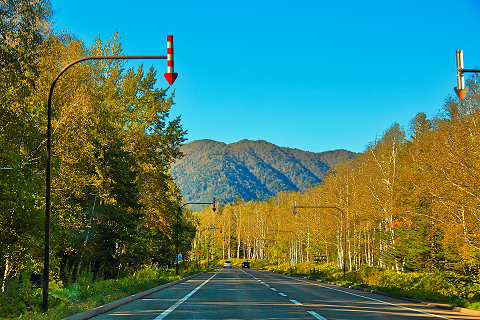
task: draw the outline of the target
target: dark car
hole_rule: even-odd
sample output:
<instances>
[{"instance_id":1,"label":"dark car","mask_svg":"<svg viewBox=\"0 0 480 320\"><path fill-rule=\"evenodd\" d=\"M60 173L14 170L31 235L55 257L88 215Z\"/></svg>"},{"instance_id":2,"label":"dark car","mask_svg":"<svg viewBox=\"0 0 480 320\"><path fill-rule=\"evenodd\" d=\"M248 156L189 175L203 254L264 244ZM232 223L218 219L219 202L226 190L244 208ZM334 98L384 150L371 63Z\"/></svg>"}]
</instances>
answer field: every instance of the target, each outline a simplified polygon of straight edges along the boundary
<instances>
[{"instance_id":1,"label":"dark car","mask_svg":"<svg viewBox=\"0 0 480 320\"><path fill-rule=\"evenodd\" d=\"M250 268L250 263L247 261L243 262L242 261L242 266L240 267L245 268Z\"/></svg>"}]
</instances>

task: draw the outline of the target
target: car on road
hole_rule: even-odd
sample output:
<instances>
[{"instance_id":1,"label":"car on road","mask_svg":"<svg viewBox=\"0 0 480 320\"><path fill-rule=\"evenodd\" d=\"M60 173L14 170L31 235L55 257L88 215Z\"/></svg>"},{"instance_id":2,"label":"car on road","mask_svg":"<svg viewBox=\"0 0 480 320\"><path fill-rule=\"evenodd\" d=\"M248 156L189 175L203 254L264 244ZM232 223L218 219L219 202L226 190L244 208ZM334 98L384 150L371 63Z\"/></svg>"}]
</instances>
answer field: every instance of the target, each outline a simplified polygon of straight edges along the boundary
<instances>
[{"instance_id":1,"label":"car on road","mask_svg":"<svg viewBox=\"0 0 480 320\"><path fill-rule=\"evenodd\" d=\"M224 268L228 267L231 268L232 268L232 264L230 260L229 262L228 260L224 262L223 267Z\"/></svg>"},{"instance_id":2,"label":"car on road","mask_svg":"<svg viewBox=\"0 0 480 320\"><path fill-rule=\"evenodd\" d=\"M242 262L241 268L242 267L243 268L250 268L250 263L248 261Z\"/></svg>"}]
</instances>

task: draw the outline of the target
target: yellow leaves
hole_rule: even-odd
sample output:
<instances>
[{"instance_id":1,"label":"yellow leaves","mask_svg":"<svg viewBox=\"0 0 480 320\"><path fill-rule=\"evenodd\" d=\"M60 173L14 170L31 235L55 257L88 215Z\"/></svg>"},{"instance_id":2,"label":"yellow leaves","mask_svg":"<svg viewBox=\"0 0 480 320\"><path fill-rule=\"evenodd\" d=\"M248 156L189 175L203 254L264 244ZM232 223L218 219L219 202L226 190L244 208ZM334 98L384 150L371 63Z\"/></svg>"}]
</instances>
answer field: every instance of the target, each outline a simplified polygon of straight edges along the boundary
<instances>
[{"instance_id":1,"label":"yellow leaves","mask_svg":"<svg viewBox=\"0 0 480 320\"><path fill-rule=\"evenodd\" d=\"M410 140L406 140L403 128L395 124L386 131L383 137L371 145L357 159L340 164L325 177L322 184L305 192L285 192L274 197L271 208L264 202L251 205L239 202L233 204L223 212L230 214L217 218L231 224L242 236L242 241L249 242L248 235L261 234L262 229L283 229L296 232L305 257L325 249L333 261L337 253L341 258L344 247L340 240L346 233L347 250L357 266L363 263L401 270L408 259L418 260L413 264L420 267L422 258L426 265L440 257L442 261L434 267L463 270L463 266L478 264L480 247L480 134L480 111L471 104L456 107L452 117L427 120L425 114L419 114L412 122L412 134ZM301 206L317 206L328 205L340 207L345 211L345 221L337 214L321 209L298 209L296 217L292 213L294 200ZM266 219L258 219L258 211L264 212ZM244 224L249 226L248 230L241 229Z\"/></svg>"}]
</instances>

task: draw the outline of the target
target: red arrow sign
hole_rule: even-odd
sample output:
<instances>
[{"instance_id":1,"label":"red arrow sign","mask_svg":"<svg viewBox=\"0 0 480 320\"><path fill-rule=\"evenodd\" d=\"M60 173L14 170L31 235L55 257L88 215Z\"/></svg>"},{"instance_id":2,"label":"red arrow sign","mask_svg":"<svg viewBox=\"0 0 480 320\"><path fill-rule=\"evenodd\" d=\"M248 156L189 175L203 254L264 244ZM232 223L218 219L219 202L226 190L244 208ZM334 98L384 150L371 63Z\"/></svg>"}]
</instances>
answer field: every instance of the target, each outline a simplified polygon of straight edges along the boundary
<instances>
[{"instance_id":1,"label":"red arrow sign","mask_svg":"<svg viewBox=\"0 0 480 320\"><path fill-rule=\"evenodd\" d=\"M174 72L173 51L173 36L171 35L167 37L167 70L168 72L164 74L165 77L169 84L172 85L179 74L175 73Z\"/></svg>"},{"instance_id":2,"label":"red arrow sign","mask_svg":"<svg viewBox=\"0 0 480 320\"><path fill-rule=\"evenodd\" d=\"M454 89L458 96L461 101L464 98L468 91L468 88L460 89L459 90L456 86Z\"/></svg>"}]
</instances>

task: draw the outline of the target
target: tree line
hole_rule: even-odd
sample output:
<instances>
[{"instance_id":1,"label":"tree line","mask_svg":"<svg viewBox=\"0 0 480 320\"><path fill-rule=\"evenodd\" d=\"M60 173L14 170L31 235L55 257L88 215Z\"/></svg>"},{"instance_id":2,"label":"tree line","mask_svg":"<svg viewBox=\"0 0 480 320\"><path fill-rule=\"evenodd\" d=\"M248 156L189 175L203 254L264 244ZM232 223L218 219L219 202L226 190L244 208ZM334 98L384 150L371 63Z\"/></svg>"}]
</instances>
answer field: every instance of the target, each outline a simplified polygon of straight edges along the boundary
<instances>
[{"instance_id":1,"label":"tree line","mask_svg":"<svg viewBox=\"0 0 480 320\"><path fill-rule=\"evenodd\" d=\"M397 270L449 270L468 275L479 272L480 146L478 75L468 79L469 94L461 101L448 97L441 113L430 120L421 112L411 120L408 130L395 124L354 159L340 164L327 174L321 185L304 192L283 192L266 201L233 201L213 212L210 207L192 216L188 211L180 216L180 252L195 252L192 248L203 248L203 258L275 259L295 264L303 262L332 262L351 271L365 265ZM182 202L181 194L169 171L172 163L182 155L178 148L186 139L179 118L169 119L169 112L174 104L174 92L156 87L156 69L128 68L119 60L97 60L75 65L57 83L53 97L51 268L53 279L74 277L87 268L110 279L152 265L173 263L175 251L176 213ZM122 49L119 35L115 34L107 40L96 39L88 49L82 41L69 33L54 31L49 0L0 0L0 265L2 292L10 279L24 278L39 283L43 267L45 196L45 161L48 89L56 74L69 62L86 55L121 55ZM299 208L293 214L294 201Z\"/></svg>"},{"instance_id":2,"label":"tree line","mask_svg":"<svg viewBox=\"0 0 480 320\"><path fill-rule=\"evenodd\" d=\"M126 68L124 60L95 60L72 66L58 81L53 94L52 106L52 166L51 279L74 278L86 268L109 279L155 264L172 264L175 252L175 215L181 201L181 194L169 171L171 163L180 157L179 145L185 141L185 132L179 118L169 119L169 113L174 103L174 92L156 87L156 70L152 67ZM106 41L97 38L88 49L82 41L69 33L54 31L50 1L2 0L0 5L0 255L2 293L9 280L21 278L40 283L43 268L44 244L47 97L51 83L60 70L70 62L84 56L103 55L122 55L121 37L116 33ZM195 227L185 218L181 229L183 242L188 248Z\"/></svg>"},{"instance_id":3,"label":"tree line","mask_svg":"<svg viewBox=\"0 0 480 320\"><path fill-rule=\"evenodd\" d=\"M293 265L302 262L336 263L340 268L344 266L349 270L355 270L364 265L402 271L452 271L467 275L479 274L480 263L480 115L478 75L468 79L469 95L461 101L449 96L440 113L429 120L424 113L419 113L411 120L407 129L395 123L354 159L339 164L329 172L320 185L303 192L283 192L267 201L237 201L229 203L215 213L207 210L197 213L199 230L210 228L201 234L197 232L195 245L205 247L211 255L219 258L272 259L289 262ZM296 214L293 213L295 201L297 205Z\"/></svg>"}]
</instances>

